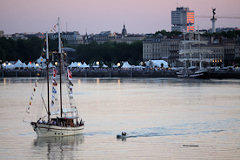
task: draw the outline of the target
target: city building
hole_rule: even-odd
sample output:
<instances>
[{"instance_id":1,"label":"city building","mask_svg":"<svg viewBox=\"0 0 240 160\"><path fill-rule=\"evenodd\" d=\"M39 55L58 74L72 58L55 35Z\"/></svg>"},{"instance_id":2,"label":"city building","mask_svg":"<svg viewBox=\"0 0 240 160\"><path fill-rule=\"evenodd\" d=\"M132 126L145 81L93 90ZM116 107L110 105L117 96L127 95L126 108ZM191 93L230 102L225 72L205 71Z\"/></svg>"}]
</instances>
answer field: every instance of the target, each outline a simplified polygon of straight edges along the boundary
<instances>
[{"instance_id":1,"label":"city building","mask_svg":"<svg viewBox=\"0 0 240 160\"><path fill-rule=\"evenodd\" d=\"M26 33L14 33L16 34L12 34L11 37L12 39L16 40L20 39L25 40L29 39L28 38Z\"/></svg>"},{"instance_id":2,"label":"city building","mask_svg":"<svg viewBox=\"0 0 240 160\"><path fill-rule=\"evenodd\" d=\"M219 37L212 37L210 43L212 45L217 45L222 47L224 51L223 65L224 64L226 66L230 66L234 65L234 59L238 57L240 57L240 39L239 37L235 38L229 38L221 36Z\"/></svg>"},{"instance_id":3,"label":"city building","mask_svg":"<svg viewBox=\"0 0 240 160\"><path fill-rule=\"evenodd\" d=\"M224 62L224 47L222 45L216 44L209 44L205 46L202 46L201 49L205 50L209 50L211 51L211 55L208 56L208 57L210 60L209 65L214 66L221 64Z\"/></svg>"},{"instance_id":4,"label":"city building","mask_svg":"<svg viewBox=\"0 0 240 160\"><path fill-rule=\"evenodd\" d=\"M84 43L83 38L84 37L80 35L78 31L75 31L71 32L62 32L61 35L61 39L67 43L67 44L72 45L77 45L82 44ZM49 36L50 39L54 39L54 40L58 38L58 33L50 33Z\"/></svg>"},{"instance_id":5,"label":"city building","mask_svg":"<svg viewBox=\"0 0 240 160\"><path fill-rule=\"evenodd\" d=\"M239 45L235 47L235 57L233 58L239 58L240 56L240 45Z\"/></svg>"},{"instance_id":6,"label":"city building","mask_svg":"<svg viewBox=\"0 0 240 160\"><path fill-rule=\"evenodd\" d=\"M190 10L188 9L190 8L178 7L177 7L175 11L171 11L171 20L172 28L171 26L172 31L176 31L185 32L194 31L194 22L195 20L194 15L194 11Z\"/></svg>"},{"instance_id":7,"label":"city building","mask_svg":"<svg viewBox=\"0 0 240 160\"><path fill-rule=\"evenodd\" d=\"M2 30L0 30L0 37L4 37L4 31Z\"/></svg>"},{"instance_id":8,"label":"city building","mask_svg":"<svg viewBox=\"0 0 240 160\"><path fill-rule=\"evenodd\" d=\"M111 31L103 31L98 34L95 34L92 38L92 40L98 43L99 44L101 44L110 40L110 38L111 34L112 36Z\"/></svg>"},{"instance_id":9,"label":"city building","mask_svg":"<svg viewBox=\"0 0 240 160\"><path fill-rule=\"evenodd\" d=\"M122 33L115 33L117 32L111 33L111 31L103 31L98 34L92 35L91 36L87 35L84 36L84 40L85 44L89 43L93 41L99 43L97 44L101 44L107 42L125 43L131 44L132 43L137 41L141 41L146 38L144 34L128 34L125 25L123 25Z\"/></svg>"},{"instance_id":10,"label":"city building","mask_svg":"<svg viewBox=\"0 0 240 160\"><path fill-rule=\"evenodd\" d=\"M156 37L148 38L143 41L143 60L164 60L168 62L171 66L175 66L179 63L177 62L179 55L178 55L180 39L172 39L161 36L163 35L159 35Z\"/></svg>"},{"instance_id":11,"label":"city building","mask_svg":"<svg viewBox=\"0 0 240 160\"><path fill-rule=\"evenodd\" d=\"M234 63L234 59L236 54L237 48L238 48L236 44L232 43L231 44L229 43L230 44L225 44L224 47L224 64L227 66L232 66Z\"/></svg>"}]
</instances>

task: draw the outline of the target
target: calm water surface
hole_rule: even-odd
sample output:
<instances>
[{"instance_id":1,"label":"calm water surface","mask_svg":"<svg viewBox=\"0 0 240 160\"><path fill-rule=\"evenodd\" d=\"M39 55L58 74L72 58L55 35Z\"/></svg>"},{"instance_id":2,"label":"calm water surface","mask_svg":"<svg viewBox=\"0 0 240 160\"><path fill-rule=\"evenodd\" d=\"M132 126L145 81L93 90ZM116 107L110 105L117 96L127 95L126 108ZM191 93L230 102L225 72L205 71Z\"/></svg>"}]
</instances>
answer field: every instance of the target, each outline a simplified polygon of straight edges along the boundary
<instances>
[{"instance_id":1,"label":"calm water surface","mask_svg":"<svg viewBox=\"0 0 240 160\"><path fill-rule=\"evenodd\" d=\"M240 80L195 80L173 79L165 79L151 78L147 79L107 78L79 78L73 79L74 87L74 99L81 115L85 121L86 126L83 134L75 137L51 138L37 138L28 121L36 119L38 114L42 114L40 110L41 106L40 94L45 88L41 87L45 83L40 81L36 92L31 110L32 114L28 115L26 111L33 88L35 79L17 78L7 78L5 79L0 79L0 159L102 159L216 159L240 159ZM125 130L131 137L124 140L117 140L116 135Z\"/></svg>"}]
</instances>

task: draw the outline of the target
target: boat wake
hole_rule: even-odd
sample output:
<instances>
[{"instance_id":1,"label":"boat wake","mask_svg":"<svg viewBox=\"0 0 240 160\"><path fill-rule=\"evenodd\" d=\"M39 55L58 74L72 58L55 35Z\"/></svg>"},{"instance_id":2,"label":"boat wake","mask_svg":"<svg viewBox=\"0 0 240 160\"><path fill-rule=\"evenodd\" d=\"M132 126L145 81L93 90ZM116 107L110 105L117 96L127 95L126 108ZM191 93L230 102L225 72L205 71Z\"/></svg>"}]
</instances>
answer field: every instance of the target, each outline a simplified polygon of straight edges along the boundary
<instances>
[{"instance_id":1,"label":"boat wake","mask_svg":"<svg viewBox=\"0 0 240 160\"><path fill-rule=\"evenodd\" d=\"M234 132L237 125L238 127L240 120L240 119L227 119L225 120L212 121L193 123L185 123L177 125L162 127L138 128L140 129L130 130L114 131L108 130L102 131L90 132L83 134L86 136L102 136L100 135L109 136L115 136L118 138L135 138L146 137L167 136L188 136L204 134L217 134L223 132L228 131ZM126 132L128 134L125 136L121 136L122 131Z\"/></svg>"},{"instance_id":2,"label":"boat wake","mask_svg":"<svg viewBox=\"0 0 240 160\"><path fill-rule=\"evenodd\" d=\"M191 135L202 134L215 133L222 132L225 130L211 130L195 131L193 132L182 129L182 130L171 128L172 129L166 128L148 128L146 129L142 129L136 132L129 132L127 137L125 138L130 138L147 137L164 136L174 136Z\"/></svg>"},{"instance_id":3,"label":"boat wake","mask_svg":"<svg viewBox=\"0 0 240 160\"><path fill-rule=\"evenodd\" d=\"M147 137L166 136L174 136L189 135L206 134L213 133L217 133L225 131L226 130L220 129L207 130L195 131L191 131L188 129L170 128L156 127L152 127L154 128L144 128L133 131L129 131L127 132L127 136L123 136L122 138L132 138ZM121 134L116 132L110 131L101 131L97 132L90 132L83 134L86 136L94 136L101 135L110 136L115 135L119 135Z\"/></svg>"}]
</instances>

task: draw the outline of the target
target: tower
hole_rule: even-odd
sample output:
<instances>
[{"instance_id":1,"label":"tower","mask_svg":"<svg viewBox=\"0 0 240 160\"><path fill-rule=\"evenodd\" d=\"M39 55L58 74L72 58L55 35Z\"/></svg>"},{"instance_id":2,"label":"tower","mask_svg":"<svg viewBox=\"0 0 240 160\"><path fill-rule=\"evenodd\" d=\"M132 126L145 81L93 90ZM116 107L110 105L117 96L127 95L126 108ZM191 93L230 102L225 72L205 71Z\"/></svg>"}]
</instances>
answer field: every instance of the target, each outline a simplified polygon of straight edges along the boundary
<instances>
[{"instance_id":1,"label":"tower","mask_svg":"<svg viewBox=\"0 0 240 160\"><path fill-rule=\"evenodd\" d=\"M212 23L212 33L216 32L215 23L217 19L215 17L216 11L215 13L216 9L217 8L213 8L212 10L213 16L211 19Z\"/></svg>"},{"instance_id":2,"label":"tower","mask_svg":"<svg viewBox=\"0 0 240 160\"><path fill-rule=\"evenodd\" d=\"M127 36L127 31L125 27L125 25L123 25L122 34L122 36Z\"/></svg>"},{"instance_id":3,"label":"tower","mask_svg":"<svg viewBox=\"0 0 240 160\"><path fill-rule=\"evenodd\" d=\"M171 17L172 31L176 31L185 32L194 31L194 22L195 20L194 15L194 11L190 10L188 9L190 8L178 7L177 7L175 11L171 11Z\"/></svg>"}]
</instances>

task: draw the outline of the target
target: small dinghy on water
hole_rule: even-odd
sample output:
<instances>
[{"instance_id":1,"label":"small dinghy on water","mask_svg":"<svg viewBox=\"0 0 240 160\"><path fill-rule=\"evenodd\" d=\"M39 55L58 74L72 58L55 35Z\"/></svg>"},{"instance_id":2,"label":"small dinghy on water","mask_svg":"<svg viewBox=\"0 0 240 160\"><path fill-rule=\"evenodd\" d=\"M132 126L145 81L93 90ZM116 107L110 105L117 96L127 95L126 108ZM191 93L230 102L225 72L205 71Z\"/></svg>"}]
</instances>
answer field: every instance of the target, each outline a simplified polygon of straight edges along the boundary
<instances>
[{"instance_id":1,"label":"small dinghy on water","mask_svg":"<svg viewBox=\"0 0 240 160\"><path fill-rule=\"evenodd\" d=\"M122 132L122 134L116 136L117 139L123 139L128 137L126 132Z\"/></svg>"}]
</instances>

